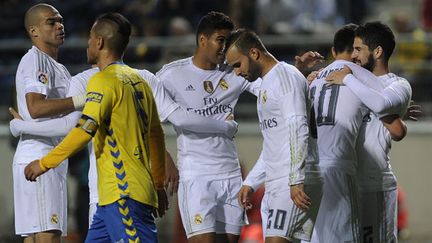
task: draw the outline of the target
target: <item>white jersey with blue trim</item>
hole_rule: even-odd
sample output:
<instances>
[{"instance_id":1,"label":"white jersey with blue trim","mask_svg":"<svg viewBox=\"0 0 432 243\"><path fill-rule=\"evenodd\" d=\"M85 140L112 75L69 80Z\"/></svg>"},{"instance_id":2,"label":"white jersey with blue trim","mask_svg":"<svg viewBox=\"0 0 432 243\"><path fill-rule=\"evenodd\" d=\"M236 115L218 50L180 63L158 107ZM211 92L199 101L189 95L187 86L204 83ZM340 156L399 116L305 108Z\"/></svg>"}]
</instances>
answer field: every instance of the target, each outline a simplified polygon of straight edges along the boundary
<instances>
[{"instance_id":1,"label":"white jersey with blue trim","mask_svg":"<svg viewBox=\"0 0 432 243\"><path fill-rule=\"evenodd\" d=\"M318 74L317 79L313 81L310 87L310 91L314 101L313 103L317 129L319 157L321 167L337 167L342 169L351 175L355 175L357 170L357 158L356 145L363 119L367 115L369 111L360 100L348 87L341 85L330 85L325 81L325 77L333 71L342 69L344 65L353 64L343 60L336 60L325 68Z\"/></svg>"},{"instance_id":2,"label":"white jersey with blue trim","mask_svg":"<svg viewBox=\"0 0 432 243\"><path fill-rule=\"evenodd\" d=\"M357 145L358 157L360 161L358 171L358 180L361 191L386 191L396 189L397 185L397 180L391 168L389 154L391 146L391 135L375 113L371 113L367 120L363 123ZM396 114L403 118L409 104L411 96L411 89L407 80L391 73L385 75L379 76L379 80L385 85L384 91L387 95L391 95L396 97L388 97L392 100L400 100L392 107L385 113L390 114Z\"/></svg>"},{"instance_id":3,"label":"white jersey with blue trim","mask_svg":"<svg viewBox=\"0 0 432 243\"><path fill-rule=\"evenodd\" d=\"M71 77L67 69L61 64L34 46L21 58L16 75L16 85L18 112L25 121L41 121L51 119L47 118L33 119L30 115L27 105L26 98L26 93L36 93L44 95L47 98L65 98ZM22 164L26 164L45 155L60 142L60 138L53 138L31 135L23 134L20 139L14 157L14 163Z\"/></svg>"},{"instance_id":4,"label":"white jersey with blue trim","mask_svg":"<svg viewBox=\"0 0 432 243\"><path fill-rule=\"evenodd\" d=\"M182 107L187 110L203 116L218 120L224 120L229 116L234 113L234 108L241 93L246 90L256 95L257 85L258 81L251 83L240 77L237 77L232 70L222 65L212 70L204 70L194 65L192 61L192 57L175 61L164 66L156 75L163 85L173 100ZM234 139L218 134L213 134L197 133L175 127L177 133L178 161L178 165L181 179L202 176L221 178L226 178L232 176L237 176L241 173Z\"/></svg>"}]
</instances>

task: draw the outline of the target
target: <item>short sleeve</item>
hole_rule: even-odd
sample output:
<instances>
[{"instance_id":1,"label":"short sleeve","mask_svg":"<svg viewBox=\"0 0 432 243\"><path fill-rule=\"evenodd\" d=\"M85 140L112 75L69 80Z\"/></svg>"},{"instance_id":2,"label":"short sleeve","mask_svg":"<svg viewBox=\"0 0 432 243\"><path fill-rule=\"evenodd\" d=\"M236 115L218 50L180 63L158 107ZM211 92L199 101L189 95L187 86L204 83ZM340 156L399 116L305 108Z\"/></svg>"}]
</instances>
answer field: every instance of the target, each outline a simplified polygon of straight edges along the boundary
<instances>
[{"instance_id":1,"label":"short sleeve","mask_svg":"<svg viewBox=\"0 0 432 243\"><path fill-rule=\"evenodd\" d=\"M111 115L111 113L114 102L115 95L111 87L103 82L97 82L97 76L93 76L88 83L87 88L87 96L85 105L83 109L83 115L89 116L96 121L99 126L103 120L107 117Z\"/></svg>"}]
</instances>

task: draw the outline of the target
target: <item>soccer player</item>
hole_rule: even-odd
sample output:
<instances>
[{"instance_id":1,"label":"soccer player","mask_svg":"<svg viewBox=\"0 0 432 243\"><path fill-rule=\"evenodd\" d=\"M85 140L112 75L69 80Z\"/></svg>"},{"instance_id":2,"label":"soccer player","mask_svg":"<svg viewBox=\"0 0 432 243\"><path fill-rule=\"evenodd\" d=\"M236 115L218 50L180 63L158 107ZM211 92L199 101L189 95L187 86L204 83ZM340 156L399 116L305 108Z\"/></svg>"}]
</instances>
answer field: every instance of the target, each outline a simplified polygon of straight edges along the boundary
<instances>
[{"instance_id":1,"label":"soccer player","mask_svg":"<svg viewBox=\"0 0 432 243\"><path fill-rule=\"evenodd\" d=\"M358 174L360 197L360 205L362 233L362 240L366 242L397 242L397 189L396 178L391 168L389 154L392 140L399 141L406 135L406 126L401 119L404 115L410 102L412 91L407 80L390 72L388 63L395 46L394 35L388 26L379 22L371 22L358 27L354 41L354 50L352 56L356 63L373 72L379 78L378 82L385 86L382 90L370 87L370 83L362 82L350 74L350 69L346 68L332 75L329 79L330 83L340 84L344 83L366 105L370 108L373 113L363 123L357 145L359 163Z\"/></svg>"},{"instance_id":2,"label":"soccer player","mask_svg":"<svg viewBox=\"0 0 432 243\"><path fill-rule=\"evenodd\" d=\"M237 242L241 227L245 223L243 210L235 199L242 182L238 158L234 141L229 137L212 134L199 134L176 127L178 152L178 165L180 176L180 183L178 193L180 213L185 231L189 242ZM234 27L233 23L226 15L216 12L210 12L200 19L196 35L197 46L193 57L175 61L164 66L156 75L174 101L183 107L200 115L220 120L224 120L232 114L240 94L246 90L256 95L256 85L236 76L227 66L222 65L225 59L224 50L225 39Z\"/></svg>"},{"instance_id":3,"label":"soccer player","mask_svg":"<svg viewBox=\"0 0 432 243\"><path fill-rule=\"evenodd\" d=\"M221 121L201 116L191 112L186 111L172 100L166 93L161 84L153 74L146 70L137 70L138 72L149 85L152 90L161 121L170 121L174 126L179 127L199 133L217 133L229 137L233 137L238 124L231 120ZM26 134L50 137L65 137L78 121L81 114L80 110L63 117L46 121L37 122L21 120L18 114L11 111L16 119L11 120L10 127L12 134L17 137ZM90 144L89 148L90 154L89 187L90 195L89 226L91 224L98 200L96 162L93 146ZM85 94L88 80L100 70L97 68L91 68L72 77L68 94L68 96L73 96ZM178 171L168 152L167 151L166 170L166 177L165 186L168 191L169 188L170 194L177 192L178 184Z\"/></svg>"},{"instance_id":4,"label":"soccer player","mask_svg":"<svg viewBox=\"0 0 432 243\"><path fill-rule=\"evenodd\" d=\"M305 77L293 66L279 61L267 51L264 45L256 34L247 30L237 30L228 37L226 47L226 61L233 67L236 74L250 81L262 78L257 104L260 126L264 140L258 166L264 164L266 190L262 207L266 208L265 237L266 242L293 242L301 239L306 240L310 239L320 203L322 192L321 178L316 155L316 146L309 132L308 86Z\"/></svg>"},{"instance_id":5,"label":"soccer player","mask_svg":"<svg viewBox=\"0 0 432 243\"><path fill-rule=\"evenodd\" d=\"M97 164L99 196L99 203L93 223L86 238L86 242L102 241L107 242L132 241L157 242L156 229L152 212L155 207L167 207L158 203L158 199L167 197L163 188L165 157L165 146L163 134L153 96L148 85L137 72L123 63L122 58L130 37L131 26L127 19L117 13L107 13L97 18L90 32L87 53L89 64L96 64L101 71L91 78L87 87L87 100L80 119L77 125L56 148L41 159L33 161L26 167L24 172L26 179L33 181L40 175L58 166L60 162L87 144L94 136L94 145ZM149 159L151 153L151 166Z\"/></svg>"},{"instance_id":6,"label":"soccer player","mask_svg":"<svg viewBox=\"0 0 432 243\"><path fill-rule=\"evenodd\" d=\"M82 97L65 98L69 83L70 75L66 68L57 61L59 47L64 43L65 33L62 16L53 6L46 4L36 4L26 12L24 21L25 27L33 45L31 49L23 56L18 67L16 77L16 85L18 109L24 120L45 120L64 112L68 112L83 105L86 98ZM63 163L57 168L45 174L35 183L27 182L22 175L25 167L29 162L44 155L58 143L59 139L36 136L26 135L21 137L16 150L13 161L14 197L15 225L16 234L24 236L24 242L60 242L61 235L67 234L66 181L67 162ZM56 104L55 109L51 107Z\"/></svg>"}]
</instances>

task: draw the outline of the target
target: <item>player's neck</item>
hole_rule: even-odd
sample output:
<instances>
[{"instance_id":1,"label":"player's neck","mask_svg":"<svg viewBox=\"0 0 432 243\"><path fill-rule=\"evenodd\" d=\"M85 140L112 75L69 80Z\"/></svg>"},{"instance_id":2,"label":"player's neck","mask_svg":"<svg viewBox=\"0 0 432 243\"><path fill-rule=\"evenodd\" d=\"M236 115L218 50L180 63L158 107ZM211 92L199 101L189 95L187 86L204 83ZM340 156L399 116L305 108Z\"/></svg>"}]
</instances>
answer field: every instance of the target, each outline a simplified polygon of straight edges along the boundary
<instances>
[{"instance_id":1,"label":"player's neck","mask_svg":"<svg viewBox=\"0 0 432 243\"><path fill-rule=\"evenodd\" d=\"M198 52L195 52L194 56L192 58L192 63L199 68L205 70L213 70L216 68L217 64L215 64L209 61L208 60L206 57Z\"/></svg>"},{"instance_id":2,"label":"player's neck","mask_svg":"<svg viewBox=\"0 0 432 243\"><path fill-rule=\"evenodd\" d=\"M373 74L375 74L377 76L381 76L389 73L390 71L388 65L388 63L385 63L377 62L375 68L374 66Z\"/></svg>"},{"instance_id":3,"label":"player's neck","mask_svg":"<svg viewBox=\"0 0 432 243\"><path fill-rule=\"evenodd\" d=\"M55 60L57 60L58 56L58 53L59 47L50 46L48 45L38 44L34 43L34 44L38 49L46 54Z\"/></svg>"},{"instance_id":4,"label":"player's neck","mask_svg":"<svg viewBox=\"0 0 432 243\"><path fill-rule=\"evenodd\" d=\"M265 76L278 62L278 61L274 56L267 52L262 57L261 65L262 67L261 78Z\"/></svg>"},{"instance_id":5,"label":"player's neck","mask_svg":"<svg viewBox=\"0 0 432 243\"><path fill-rule=\"evenodd\" d=\"M114 55L111 53L101 53L101 56L98 58L97 65L99 69L100 70L102 71L103 70L110 65L117 62L122 62L122 57L120 56Z\"/></svg>"}]
</instances>

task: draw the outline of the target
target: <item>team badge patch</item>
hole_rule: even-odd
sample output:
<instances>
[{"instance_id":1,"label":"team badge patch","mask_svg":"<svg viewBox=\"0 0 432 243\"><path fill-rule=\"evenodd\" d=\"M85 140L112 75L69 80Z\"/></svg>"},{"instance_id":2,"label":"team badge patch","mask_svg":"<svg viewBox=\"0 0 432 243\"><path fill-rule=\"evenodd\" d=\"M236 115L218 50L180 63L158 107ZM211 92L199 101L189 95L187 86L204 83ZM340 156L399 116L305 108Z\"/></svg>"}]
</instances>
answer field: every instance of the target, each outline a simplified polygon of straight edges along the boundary
<instances>
[{"instance_id":1,"label":"team badge patch","mask_svg":"<svg viewBox=\"0 0 432 243\"><path fill-rule=\"evenodd\" d=\"M86 102L92 102L101 103L103 96L102 94L95 92L88 92L86 98Z\"/></svg>"},{"instance_id":2,"label":"team badge patch","mask_svg":"<svg viewBox=\"0 0 432 243\"><path fill-rule=\"evenodd\" d=\"M202 216L200 214L196 214L194 217L194 223L198 225L202 223Z\"/></svg>"},{"instance_id":3,"label":"team badge patch","mask_svg":"<svg viewBox=\"0 0 432 243\"><path fill-rule=\"evenodd\" d=\"M204 86L204 90L209 93L212 93L214 89L213 86L212 82L210 81L204 81L203 86Z\"/></svg>"},{"instance_id":4,"label":"team badge patch","mask_svg":"<svg viewBox=\"0 0 432 243\"><path fill-rule=\"evenodd\" d=\"M226 90L229 88L228 83L223 79L220 80L220 85L221 89Z\"/></svg>"},{"instance_id":5,"label":"team badge patch","mask_svg":"<svg viewBox=\"0 0 432 243\"><path fill-rule=\"evenodd\" d=\"M48 80L48 75L42 72L39 72L37 77L38 81L45 85L48 84L49 78Z\"/></svg>"},{"instance_id":6,"label":"team badge patch","mask_svg":"<svg viewBox=\"0 0 432 243\"><path fill-rule=\"evenodd\" d=\"M58 224L59 220L58 216L55 214L54 213L51 217L51 223L54 224Z\"/></svg>"},{"instance_id":7,"label":"team badge patch","mask_svg":"<svg viewBox=\"0 0 432 243\"><path fill-rule=\"evenodd\" d=\"M265 89L262 95L262 104L265 104L267 100L267 93Z\"/></svg>"}]
</instances>

